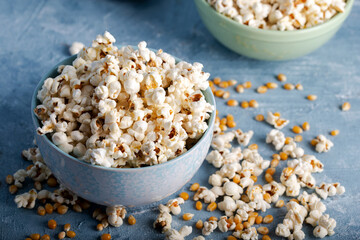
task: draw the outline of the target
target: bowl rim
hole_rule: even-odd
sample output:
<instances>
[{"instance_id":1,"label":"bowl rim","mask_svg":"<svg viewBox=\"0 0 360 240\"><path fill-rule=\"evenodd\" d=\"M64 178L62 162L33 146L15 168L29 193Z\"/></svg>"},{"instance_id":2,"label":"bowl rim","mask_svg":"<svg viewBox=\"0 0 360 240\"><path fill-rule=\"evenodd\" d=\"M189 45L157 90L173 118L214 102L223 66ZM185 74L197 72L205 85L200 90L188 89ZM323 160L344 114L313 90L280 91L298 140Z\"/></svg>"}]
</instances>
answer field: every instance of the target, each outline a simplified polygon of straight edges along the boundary
<instances>
[{"instance_id":1,"label":"bowl rim","mask_svg":"<svg viewBox=\"0 0 360 240\"><path fill-rule=\"evenodd\" d=\"M36 133L38 137L41 137L50 147L66 157L72 161L74 161L77 163L83 164L91 168L108 171L119 172L132 172L148 170L152 170L158 168L165 167L170 164L174 164L184 158L189 156L195 149L199 147L202 142L210 135L212 135L212 130L215 123L216 104L214 96L209 86L206 90L202 91L207 94L209 99L206 101L214 106L214 110L210 114L208 121L208 127L202 135L195 144L188 150L184 153L166 162L159 164L142 167L134 168L115 168L92 164L79 159L69 154L64 152L59 148L45 135L39 135ZM45 80L51 76L54 71L57 71L58 66L63 65L70 60L73 61L77 56L77 54L71 56L66 58L55 65L43 76L36 86L31 99L31 114L34 125L36 129L40 126L40 121L35 114L34 110L37 105L37 93L41 88ZM184 60L182 60L174 56L176 63ZM130 47L136 48L134 45ZM153 51L154 49L148 48Z\"/></svg>"},{"instance_id":2,"label":"bowl rim","mask_svg":"<svg viewBox=\"0 0 360 240\"><path fill-rule=\"evenodd\" d=\"M355 0L346 0L346 4L344 12L335 14L336 15L323 23L305 29L301 29L284 31L265 29L261 29L242 24L241 24L230 18L225 16L214 9L210 4L205 1L207 0L195 0L195 1L200 3L209 8L219 17L227 22L244 30L249 31L253 33L266 34L272 35L276 37L285 37L294 36L294 37L307 33L312 33L331 25L336 21L341 21L341 19L339 18L345 17L348 15L352 7Z\"/></svg>"}]
</instances>

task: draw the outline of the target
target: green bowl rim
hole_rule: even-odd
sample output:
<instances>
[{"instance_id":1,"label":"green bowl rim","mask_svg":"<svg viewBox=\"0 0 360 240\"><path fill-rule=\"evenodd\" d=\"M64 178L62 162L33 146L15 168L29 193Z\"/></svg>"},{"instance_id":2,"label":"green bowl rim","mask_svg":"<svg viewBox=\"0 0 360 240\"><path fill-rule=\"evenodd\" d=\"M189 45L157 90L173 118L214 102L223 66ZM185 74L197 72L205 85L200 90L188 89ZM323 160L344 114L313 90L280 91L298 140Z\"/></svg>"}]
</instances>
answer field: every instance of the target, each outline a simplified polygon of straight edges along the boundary
<instances>
[{"instance_id":1,"label":"green bowl rim","mask_svg":"<svg viewBox=\"0 0 360 240\"><path fill-rule=\"evenodd\" d=\"M330 19L329 20L325 22L312 27L304 29L284 31L264 29L254 28L256 27L251 27L247 25L241 24L228 17L227 17L220 13L215 10L210 4L205 1L207 0L195 0L195 1L200 3L209 8L217 15L224 20L229 23L240 28L241 29L255 33L259 33L264 34L264 33L272 35L276 37L295 36L306 33L311 33L327 27L334 23L336 21L341 21L341 19L339 18L346 17L346 15L348 15L353 5L354 1L355 0L347 0L346 2L345 11L342 13L338 13Z\"/></svg>"},{"instance_id":2,"label":"green bowl rim","mask_svg":"<svg viewBox=\"0 0 360 240\"><path fill-rule=\"evenodd\" d=\"M186 152L164 163L144 167L134 168L111 168L98 165L94 165L79 159L69 154L64 152L60 149L45 135L38 135L38 137L42 137L47 144L54 150L64 155L71 160L84 165L102 170L120 172L132 172L139 171L150 170L154 168L165 167L169 164L173 164L177 162L191 154L200 144L202 142L209 136L207 135L213 134L209 130L213 128L215 121L216 103L215 98L209 86L203 93L209 95L205 98L208 98L207 101L214 106L214 111L210 113L210 117L208 120L208 128L198 140L194 146L193 146ZM70 60L74 61L73 60L78 56L75 54L63 60L57 64L53 67L42 78L37 85L34 91L31 102L31 114L34 124L36 128L40 127L40 121L35 114L33 110L37 105L38 101L37 96L38 91L42 88L43 82L57 70L58 66L63 65ZM183 60L176 57L174 57L177 63ZM137 47L131 46L135 49Z\"/></svg>"}]
</instances>

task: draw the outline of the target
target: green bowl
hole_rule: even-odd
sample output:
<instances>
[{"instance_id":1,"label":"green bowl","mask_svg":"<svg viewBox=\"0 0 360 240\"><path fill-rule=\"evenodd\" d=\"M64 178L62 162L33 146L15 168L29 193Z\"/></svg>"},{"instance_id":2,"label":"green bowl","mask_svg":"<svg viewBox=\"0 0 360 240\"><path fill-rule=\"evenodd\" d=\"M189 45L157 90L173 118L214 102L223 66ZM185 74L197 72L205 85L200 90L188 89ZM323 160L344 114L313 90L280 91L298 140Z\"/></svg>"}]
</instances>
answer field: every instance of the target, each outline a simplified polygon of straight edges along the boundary
<instances>
[{"instance_id":1,"label":"green bowl","mask_svg":"<svg viewBox=\"0 0 360 240\"><path fill-rule=\"evenodd\" d=\"M297 58L305 55L317 49L329 40L338 30L351 11L354 0L347 0L347 2L344 13L339 13L325 23L306 29L287 31L267 30L250 27L239 23L219 13L204 0L195 0L198 11L206 27L216 39L228 48L242 55L252 58L262 60L285 60Z\"/></svg>"}]
</instances>

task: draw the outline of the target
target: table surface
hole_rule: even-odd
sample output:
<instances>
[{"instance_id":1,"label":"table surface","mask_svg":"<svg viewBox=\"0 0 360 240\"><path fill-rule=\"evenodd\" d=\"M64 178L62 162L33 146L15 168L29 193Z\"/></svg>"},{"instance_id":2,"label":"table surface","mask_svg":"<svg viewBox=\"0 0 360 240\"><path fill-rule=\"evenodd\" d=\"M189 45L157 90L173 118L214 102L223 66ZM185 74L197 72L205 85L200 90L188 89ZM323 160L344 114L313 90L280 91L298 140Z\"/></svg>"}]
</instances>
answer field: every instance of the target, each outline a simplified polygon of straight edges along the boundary
<instances>
[{"instance_id":1,"label":"table surface","mask_svg":"<svg viewBox=\"0 0 360 240\"><path fill-rule=\"evenodd\" d=\"M79 1L14 0L0 2L0 84L0 137L0 176L1 180L0 193L0 239L23 239L31 233L48 233L53 237L61 230L49 230L45 225L50 216L41 217L36 214L36 210L17 209L12 196L8 192L4 176L28 165L19 155L22 150L31 146L34 134L30 113L30 101L34 88L42 76L55 64L69 55L68 46L74 41L80 41L89 45L96 35L108 30L116 37L119 45L127 44L136 45L139 41L146 40L149 47L163 50L189 62L197 61L203 63L206 71L210 72L213 77L219 76L225 79L233 78L240 82L252 81L254 87L274 80L276 73L283 72L288 76L288 82L301 83L304 87L304 91L286 91L280 88L259 96L252 88L241 94L232 94L238 101L257 99L260 105L258 109L229 108L223 100L218 100L217 104L220 114L233 113L238 126L244 130L254 130L255 134L252 141L258 144L262 155L265 159L270 159L275 150L264 142L266 134L272 128L265 123L256 122L253 118L257 114L269 111L279 111L292 122L284 130L285 135L294 136L289 127L307 121L311 124L311 130L303 134L305 140L300 144L308 154L315 154L325 165L325 172L315 175L317 181L334 182L338 181L346 187L345 195L333 197L325 201L328 213L337 220L336 234L330 239L359 239L360 219L360 187L358 180L360 165L359 157L360 91L360 24L360 4L356 0L351 14L334 38L312 54L295 60L283 62L267 62L252 60L238 55L225 48L214 39L205 28L196 11L193 1L164 1L99 0ZM152 223L157 216L156 204L129 211L137 218L137 224L133 227L126 224L119 228L107 228L104 232L110 232L114 239L162 239L162 235L153 230ZM71 212L62 216L55 214L51 216L60 224L71 223L77 234L77 239L98 239L101 233L94 230L97 222L91 218L91 211L80 213ZM192 201L187 201L183 208L183 212L194 212L196 217L190 222L183 222L180 216L173 216L173 228L177 229L186 224L193 225L199 219L204 219L212 215L220 216L220 212L211 213L204 211L196 212ZM334 146L329 153L317 154L308 142L317 134L324 134L332 139ZM207 177L216 170L205 161L201 168L191 181L200 183L207 186ZM282 221L286 211L282 208L267 211L276 215L275 221L269 227L272 232L270 236L275 239L274 231L276 224ZM229 233L222 233L217 230L207 239L225 239ZM350 112L342 112L339 105L348 100L352 105ZM312 227L305 225L304 229L309 239L313 238ZM327 133L334 129L340 129L340 135L331 138ZM311 102L304 98L309 94L316 94L319 100ZM195 228L191 237L199 235L200 231ZM189 183L181 190L188 190Z\"/></svg>"}]
</instances>

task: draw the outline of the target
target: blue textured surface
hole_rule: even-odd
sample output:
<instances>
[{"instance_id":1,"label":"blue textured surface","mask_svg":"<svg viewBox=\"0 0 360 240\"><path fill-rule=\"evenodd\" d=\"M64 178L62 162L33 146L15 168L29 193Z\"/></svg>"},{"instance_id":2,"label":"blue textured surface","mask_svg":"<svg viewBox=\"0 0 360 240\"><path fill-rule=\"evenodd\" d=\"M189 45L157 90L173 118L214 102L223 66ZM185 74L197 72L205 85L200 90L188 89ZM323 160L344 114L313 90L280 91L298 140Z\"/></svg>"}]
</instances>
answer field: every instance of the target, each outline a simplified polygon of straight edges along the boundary
<instances>
[{"instance_id":1,"label":"blue textured surface","mask_svg":"<svg viewBox=\"0 0 360 240\"><path fill-rule=\"evenodd\" d=\"M0 239L23 239L31 233L49 233L53 239L64 223L71 223L79 239L97 239L101 234L95 230L96 221L90 217L90 212L80 213L71 212L62 216L55 214L43 217L36 215L35 210L17 209L4 181L5 176L27 166L20 156L20 151L32 145L33 133L30 111L31 95L38 81L53 65L68 56L67 45L75 41L81 41L87 44L98 34L108 30L117 38L119 44L134 44L145 39L151 48L160 48L184 60L203 62L206 70L214 76L220 76L225 79L234 78L240 82L251 81L255 87L269 81L274 81L274 75L283 71L288 77L288 82L303 84L305 90L288 92L282 89L275 89L261 96L251 89L240 95L232 95L235 99L242 100L257 99L261 107L257 109L228 108L223 100L217 101L220 114L233 113L239 127L245 130L252 129L256 132L252 142L257 143L264 158L269 159L274 151L272 147L265 144L265 135L271 128L267 124L254 121L253 116L268 111L280 111L286 119L290 119L290 126L306 121L310 121L311 131L303 133L304 141L300 144L307 153L316 155L325 165L325 172L315 175L318 182L324 181L329 182L340 181L346 188L347 192L343 196L330 198L326 202L329 214L337 220L336 235L328 239L360 239L360 186L357 181L360 168L359 156L360 90L360 26L358 22L360 18L360 3L355 1L352 13L341 29L331 41L315 52L299 59L286 62L262 62L248 59L231 52L215 41L200 21L192 1L94 1L70 1L13 0L0 2L0 80L1 84L0 93L0 157L1 161L0 174L1 181L0 192ZM113 235L113 239L162 239L162 235L154 231L151 226L157 214L154 204L145 208L131 210L138 222L135 226L124 225L119 228L109 228L105 230ZM340 135L331 138L335 145L329 153L317 154L307 142L319 133L326 135L332 129L340 129ZM180 216L174 216L173 228L179 229L184 224L194 224L199 218L204 219L221 213L196 212L193 208L193 201L187 201L182 212L195 212L194 221L186 222L182 221ZM207 185L207 176L216 170L205 162L192 181ZM285 213L285 209L272 209L268 211L276 216L274 223L269 226L272 233L276 224L281 221ZM56 231L47 229L46 222L50 217L56 219L59 225ZM350 101L352 107L349 112L341 112L339 107L343 101ZM217 231L207 239L224 239L227 235ZM310 102L304 98L308 94L318 94L318 101ZM304 228L308 238L313 238L311 232L312 228L306 225ZM294 136L287 126L284 131L286 135ZM199 235L200 231L194 230L193 236ZM275 239L273 232L270 236Z\"/></svg>"}]
</instances>

